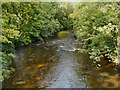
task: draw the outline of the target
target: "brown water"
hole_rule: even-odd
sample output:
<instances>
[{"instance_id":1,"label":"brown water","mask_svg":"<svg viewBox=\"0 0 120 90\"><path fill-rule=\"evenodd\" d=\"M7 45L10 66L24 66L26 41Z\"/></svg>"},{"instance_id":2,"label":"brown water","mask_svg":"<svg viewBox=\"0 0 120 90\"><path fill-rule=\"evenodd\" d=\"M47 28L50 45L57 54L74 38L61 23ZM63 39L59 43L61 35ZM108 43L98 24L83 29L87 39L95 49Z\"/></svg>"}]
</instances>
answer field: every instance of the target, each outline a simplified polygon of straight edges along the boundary
<instances>
[{"instance_id":1,"label":"brown water","mask_svg":"<svg viewBox=\"0 0 120 90\"><path fill-rule=\"evenodd\" d=\"M109 65L105 60L100 64L93 63L93 60L90 60L88 54L77 52L81 49L82 43L76 40L72 36L72 35L67 36L69 37L64 38L54 37L46 39L45 43L37 42L32 44L28 46L18 48L16 51L16 58L13 64L16 70L13 74L11 74L9 78L4 80L3 84L3 88L117 88L118 86L118 73L113 64L109 63Z\"/></svg>"}]
</instances>

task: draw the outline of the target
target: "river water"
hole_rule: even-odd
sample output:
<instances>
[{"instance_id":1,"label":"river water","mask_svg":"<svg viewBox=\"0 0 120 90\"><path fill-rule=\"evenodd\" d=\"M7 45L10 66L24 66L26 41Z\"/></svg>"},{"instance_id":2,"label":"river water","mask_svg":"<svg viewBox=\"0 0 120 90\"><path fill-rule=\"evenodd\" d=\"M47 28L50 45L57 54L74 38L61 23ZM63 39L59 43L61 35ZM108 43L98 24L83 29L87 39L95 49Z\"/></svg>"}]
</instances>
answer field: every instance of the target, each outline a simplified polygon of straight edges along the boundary
<instances>
[{"instance_id":1,"label":"river water","mask_svg":"<svg viewBox=\"0 0 120 90\"><path fill-rule=\"evenodd\" d=\"M16 54L16 58L13 63L13 67L15 67L15 72L11 74L9 78L5 79L3 83L3 88L118 88L118 72L114 66L113 64L106 62L106 60L103 60L103 62L99 64L94 63L94 61L89 59L89 55L88 54L79 52L80 51L83 44L79 41L75 39L72 35L67 36L69 37L61 38L56 36L46 39L44 43L39 42L39 41L29 45L30 46L19 47L16 51L15 56Z\"/></svg>"}]
</instances>

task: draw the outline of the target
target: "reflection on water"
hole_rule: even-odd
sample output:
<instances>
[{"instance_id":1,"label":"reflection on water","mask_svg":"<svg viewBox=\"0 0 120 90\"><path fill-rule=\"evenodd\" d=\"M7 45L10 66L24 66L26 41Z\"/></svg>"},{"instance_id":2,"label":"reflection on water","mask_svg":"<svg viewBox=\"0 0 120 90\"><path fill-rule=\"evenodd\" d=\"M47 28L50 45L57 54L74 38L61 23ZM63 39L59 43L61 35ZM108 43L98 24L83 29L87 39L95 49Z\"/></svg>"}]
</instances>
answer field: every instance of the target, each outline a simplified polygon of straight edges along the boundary
<instances>
[{"instance_id":1,"label":"reflection on water","mask_svg":"<svg viewBox=\"0 0 120 90\"><path fill-rule=\"evenodd\" d=\"M101 67L97 68L98 66L94 64L92 60L90 60L88 55L84 53L78 53L78 50L80 50L82 45L82 43L74 39L74 37L68 36L70 37L62 38L53 37L55 38L49 38L43 43L38 42L30 45L29 46L21 47L16 50L16 59L14 63L16 70L13 74L11 74L10 78L6 79L3 83L3 87L5 88L9 87L10 88L36 88L34 87L41 88L117 88L118 86L118 73L114 66L111 63L107 64L101 63Z\"/></svg>"}]
</instances>

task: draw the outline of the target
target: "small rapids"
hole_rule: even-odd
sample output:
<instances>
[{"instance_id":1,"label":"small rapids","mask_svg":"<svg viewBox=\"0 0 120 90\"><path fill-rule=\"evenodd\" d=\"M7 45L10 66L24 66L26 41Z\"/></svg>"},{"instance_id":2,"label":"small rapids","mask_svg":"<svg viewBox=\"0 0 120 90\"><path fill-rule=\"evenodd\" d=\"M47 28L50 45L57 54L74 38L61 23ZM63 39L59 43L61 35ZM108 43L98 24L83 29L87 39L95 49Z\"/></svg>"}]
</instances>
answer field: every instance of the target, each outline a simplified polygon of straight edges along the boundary
<instances>
[{"instance_id":1,"label":"small rapids","mask_svg":"<svg viewBox=\"0 0 120 90\"><path fill-rule=\"evenodd\" d=\"M79 52L82 48L83 43L75 39L71 32L63 31L59 34L58 32L58 36L51 37L46 39L44 43L39 42L39 41L30 45L18 48L15 53L16 57L15 61L12 64L16 71L10 75L10 77L5 79L3 83L2 82L3 88L117 88L118 86L118 71L113 67L109 65L111 64L105 64L105 61L99 68L97 64L93 63L93 60L90 60L88 55L85 53L81 53Z\"/></svg>"}]
</instances>

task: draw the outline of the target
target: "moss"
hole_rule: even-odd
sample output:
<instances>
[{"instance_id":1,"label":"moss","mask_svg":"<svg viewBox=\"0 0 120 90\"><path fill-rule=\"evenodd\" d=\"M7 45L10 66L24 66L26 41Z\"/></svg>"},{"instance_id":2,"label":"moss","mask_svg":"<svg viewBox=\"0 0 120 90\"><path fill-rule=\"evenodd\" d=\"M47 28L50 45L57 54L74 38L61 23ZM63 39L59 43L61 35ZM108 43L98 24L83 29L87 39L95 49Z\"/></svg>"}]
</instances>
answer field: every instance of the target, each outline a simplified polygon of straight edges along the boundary
<instances>
[{"instance_id":1,"label":"moss","mask_svg":"<svg viewBox=\"0 0 120 90\"><path fill-rule=\"evenodd\" d=\"M68 31L61 31L57 33L59 34L57 34L59 38L68 38L70 36L67 34L72 32L70 31L66 30Z\"/></svg>"}]
</instances>

